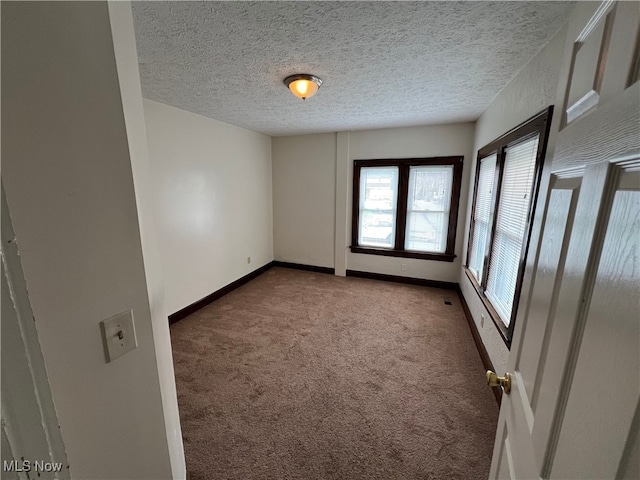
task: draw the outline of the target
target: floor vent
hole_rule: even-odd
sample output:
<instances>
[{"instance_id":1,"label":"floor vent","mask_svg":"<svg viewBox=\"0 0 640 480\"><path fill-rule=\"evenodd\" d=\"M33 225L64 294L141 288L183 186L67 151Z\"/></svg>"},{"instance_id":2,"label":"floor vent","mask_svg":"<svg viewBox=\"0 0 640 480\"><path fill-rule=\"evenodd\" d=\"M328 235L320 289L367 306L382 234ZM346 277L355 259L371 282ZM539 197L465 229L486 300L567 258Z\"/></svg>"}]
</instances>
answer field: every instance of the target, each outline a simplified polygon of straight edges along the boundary
<instances>
[{"instance_id":1,"label":"floor vent","mask_svg":"<svg viewBox=\"0 0 640 480\"><path fill-rule=\"evenodd\" d=\"M442 297L443 304L446 305L453 305L452 301L450 297Z\"/></svg>"}]
</instances>

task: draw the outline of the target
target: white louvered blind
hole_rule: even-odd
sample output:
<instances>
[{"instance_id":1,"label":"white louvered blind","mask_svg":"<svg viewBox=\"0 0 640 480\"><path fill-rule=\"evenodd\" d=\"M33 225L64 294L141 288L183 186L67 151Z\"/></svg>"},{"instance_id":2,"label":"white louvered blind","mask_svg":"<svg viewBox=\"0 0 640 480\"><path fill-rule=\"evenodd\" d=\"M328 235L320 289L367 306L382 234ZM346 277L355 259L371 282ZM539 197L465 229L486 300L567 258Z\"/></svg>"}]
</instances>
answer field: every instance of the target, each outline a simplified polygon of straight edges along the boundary
<instances>
[{"instance_id":1,"label":"white louvered blind","mask_svg":"<svg viewBox=\"0 0 640 480\"><path fill-rule=\"evenodd\" d=\"M483 270L483 264L489 232L489 228L490 212L497 155L493 154L481 160L477 188L475 208L473 220L473 235L471 243L471 248L468 267L479 282L481 281Z\"/></svg>"},{"instance_id":2,"label":"white louvered blind","mask_svg":"<svg viewBox=\"0 0 640 480\"><path fill-rule=\"evenodd\" d=\"M489 269L486 294L494 307L498 312L504 324L508 327L510 322L517 279L518 270L531 200L531 192L534 178L538 140L538 136L508 148L507 147L496 221L496 228L490 256Z\"/></svg>"}]
</instances>

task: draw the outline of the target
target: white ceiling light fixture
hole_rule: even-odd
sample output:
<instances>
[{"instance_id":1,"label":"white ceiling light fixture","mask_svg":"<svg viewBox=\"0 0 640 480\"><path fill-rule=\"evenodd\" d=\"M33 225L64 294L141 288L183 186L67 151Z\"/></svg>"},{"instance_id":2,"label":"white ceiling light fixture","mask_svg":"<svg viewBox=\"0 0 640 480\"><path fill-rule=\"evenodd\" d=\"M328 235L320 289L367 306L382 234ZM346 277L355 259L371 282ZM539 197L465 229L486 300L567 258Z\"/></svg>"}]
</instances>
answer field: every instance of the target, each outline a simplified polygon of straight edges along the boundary
<instances>
[{"instance_id":1,"label":"white ceiling light fixture","mask_svg":"<svg viewBox=\"0 0 640 480\"><path fill-rule=\"evenodd\" d=\"M313 96L322 84L322 80L316 76L308 74L296 74L288 77L284 80L285 85L288 87L295 96L304 100Z\"/></svg>"}]
</instances>

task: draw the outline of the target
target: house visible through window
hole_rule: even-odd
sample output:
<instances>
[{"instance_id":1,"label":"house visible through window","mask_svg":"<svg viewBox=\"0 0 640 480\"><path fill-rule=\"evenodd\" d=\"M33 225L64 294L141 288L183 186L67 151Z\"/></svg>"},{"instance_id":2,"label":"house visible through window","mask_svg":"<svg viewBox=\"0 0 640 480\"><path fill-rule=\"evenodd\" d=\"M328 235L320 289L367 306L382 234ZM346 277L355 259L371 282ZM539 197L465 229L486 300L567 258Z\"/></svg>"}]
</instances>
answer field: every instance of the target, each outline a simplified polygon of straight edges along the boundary
<instances>
[{"instance_id":1,"label":"house visible through window","mask_svg":"<svg viewBox=\"0 0 640 480\"><path fill-rule=\"evenodd\" d=\"M479 151L466 271L507 344L511 343L530 235L530 228L540 181L552 111L551 107L544 111Z\"/></svg>"},{"instance_id":2,"label":"house visible through window","mask_svg":"<svg viewBox=\"0 0 640 480\"><path fill-rule=\"evenodd\" d=\"M454 257L456 227L463 157L438 157L436 158L377 160L355 160L354 165L352 252L451 261Z\"/></svg>"}]
</instances>

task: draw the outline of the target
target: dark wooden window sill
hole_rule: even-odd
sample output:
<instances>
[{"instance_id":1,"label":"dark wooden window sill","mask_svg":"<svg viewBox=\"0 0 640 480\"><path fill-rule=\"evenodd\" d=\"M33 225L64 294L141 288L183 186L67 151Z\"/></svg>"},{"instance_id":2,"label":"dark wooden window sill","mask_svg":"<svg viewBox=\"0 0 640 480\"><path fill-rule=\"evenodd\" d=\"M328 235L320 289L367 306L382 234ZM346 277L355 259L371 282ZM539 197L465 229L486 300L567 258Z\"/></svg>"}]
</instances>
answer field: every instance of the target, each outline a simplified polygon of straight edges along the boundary
<instances>
[{"instance_id":1,"label":"dark wooden window sill","mask_svg":"<svg viewBox=\"0 0 640 480\"><path fill-rule=\"evenodd\" d=\"M357 246L351 246L350 248L352 253L356 253L377 255L419 259L439 261L452 262L456 258L455 254L419 252L381 248Z\"/></svg>"},{"instance_id":2,"label":"dark wooden window sill","mask_svg":"<svg viewBox=\"0 0 640 480\"><path fill-rule=\"evenodd\" d=\"M468 267L464 266L463 269L470 281L496 327L509 350L511 346L511 339L509 336L508 328L502 321L498 313L493 306L490 301L485 295L473 274Z\"/></svg>"}]
</instances>

